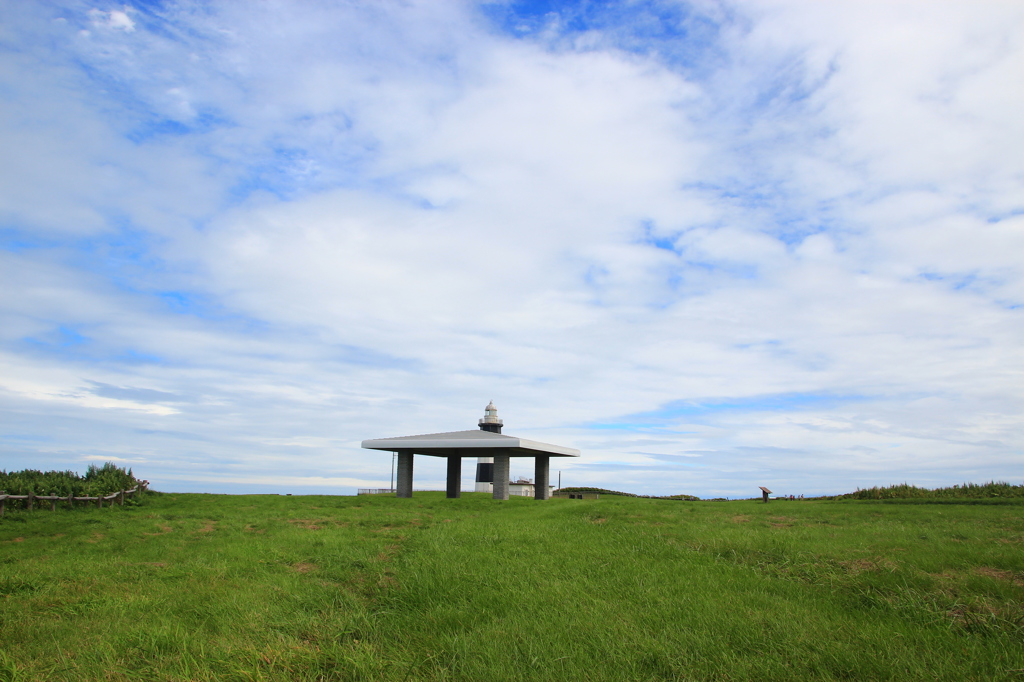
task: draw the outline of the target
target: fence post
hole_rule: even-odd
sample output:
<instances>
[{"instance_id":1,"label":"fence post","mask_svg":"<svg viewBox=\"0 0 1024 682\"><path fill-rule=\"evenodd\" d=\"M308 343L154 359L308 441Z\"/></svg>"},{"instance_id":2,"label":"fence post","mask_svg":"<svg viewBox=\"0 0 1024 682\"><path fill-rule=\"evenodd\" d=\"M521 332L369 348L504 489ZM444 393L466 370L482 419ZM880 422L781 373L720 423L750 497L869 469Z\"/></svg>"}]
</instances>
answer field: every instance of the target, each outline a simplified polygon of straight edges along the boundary
<instances>
[{"instance_id":1,"label":"fence post","mask_svg":"<svg viewBox=\"0 0 1024 682\"><path fill-rule=\"evenodd\" d=\"M69 509L74 509L74 500L73 493L69 494L68 498L67 502L68 500Z\"/></svg>"},{"instance_id":2,"label":"fence post","mask_svg":"<svg viewBox=\"0 0 1024 682\"><path fill-rule=\"evenodd\" d=\"M35 495L33 490L29 490L27 496L26 502L27 510L32 512L33 508Z\"/></svg>"},{"instance_id":3,"label":"fence post","mask_svg":"<svg viewBox=\"0 0 1024 682\"><path fill-rule=\"evenodd\" d=\"M123 507L125 500L125 491L123 488L120 492L119 499L119 505Z\"/></svg>"},{"instance_id":4,"label":"fence post","mask_svg":"<svg viewBox=\"0 0 1024 682\"><path fill-rule=\"evenodd\" d=\"M2 495L1 497L0 495L0 517L4 516L5 509L6 495Z\"/></svg>"},{"instance_id":5,"label":"fence post","mask_svg":"<svg viewBox=\"0 0 1024 682\"><path fill-rule=\"evenodd\" d=\"M96 501L97 505L97 509L98 508L102 509L102 497L98 492L97 494Z\"/></svg>"},{"instance_id":6,"label":"fence post","mask_svg":"<svg viewBox=\"0 0 1024 682\"><path fill-rule=\"evenodd\" d=\"M56 498L54 495L54 499L51 499L51 511L55 512L56 510Z\"/></svg>"}]
</instances>

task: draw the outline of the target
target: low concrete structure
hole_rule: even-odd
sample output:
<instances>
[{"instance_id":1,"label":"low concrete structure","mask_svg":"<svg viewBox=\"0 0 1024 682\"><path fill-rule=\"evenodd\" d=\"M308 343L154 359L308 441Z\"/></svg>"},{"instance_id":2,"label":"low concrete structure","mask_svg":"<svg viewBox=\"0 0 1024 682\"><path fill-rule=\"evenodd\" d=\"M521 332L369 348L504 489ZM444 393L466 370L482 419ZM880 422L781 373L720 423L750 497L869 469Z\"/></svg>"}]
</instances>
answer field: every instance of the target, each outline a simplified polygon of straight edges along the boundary
<instances>
[{"instance_id":1,"label":"low concrete structure","mask_svg":"<svg viewBox=\"0 0 1024 682\"><path fill-rule=\"evenodd\" d=\"M599 499L600 495L599 493L591 492L558 492L554 493L554 497L573 499Z\"/></svg>"},{"instance_id":2,"label":"low concrete structure","mask_svg":"<svg viewBox=\"0 0 1024 682\"><path fill-rule=\"evenodd\" d=\"M497 417L497 412L492 403L487 406L484 419L480 419L479 430L473 430L365 440L361 443L363 448L396 452L398 456L398 467L396 489L397 497L412 497L413 459L415 454L448 458L447 477L447 498L458 498L461 494L461 461L463 457L479 457L477 480L480 480L480 464L490 464L493 484L492 492L494 499L508 500L509 496L509 466L511 457L531 457L535 458L534 498L542 500L551 498L549 464L551 457L580 457L580 450L500 434L502 423Z\"/></svg>"}]
</instances>

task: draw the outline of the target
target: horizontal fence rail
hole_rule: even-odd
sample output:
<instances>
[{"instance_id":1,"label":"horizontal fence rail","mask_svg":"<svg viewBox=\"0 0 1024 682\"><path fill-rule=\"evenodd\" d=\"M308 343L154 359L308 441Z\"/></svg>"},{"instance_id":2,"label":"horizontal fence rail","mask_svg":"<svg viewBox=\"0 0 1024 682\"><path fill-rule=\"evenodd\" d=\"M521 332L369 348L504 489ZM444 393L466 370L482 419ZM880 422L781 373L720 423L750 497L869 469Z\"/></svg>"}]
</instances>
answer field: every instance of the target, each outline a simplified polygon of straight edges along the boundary
<instances>
[{"instance_id":1,"label":"horizontal fence rail","mask_svg":"<svg viewBox=\"0 0 1024 682\"><path fill-rule=\"evenodd\" d=\"M112 504L123 505L126 497L134 497L146 491L150 481L142 481L130 489L120 490L105 496L76 496L36 495L32 493L25 495L18 495L0 494L0 517L4 516L7 500L26 500L26 510L33 511L36 501L49 501L51 511L56 511L57 503L63 501L67 503L70 508L74 508L74 502L96 503L97 508L102 508L104 500Z\"/></svg>"},{"instance_id":2,"label":"horizontal fence rail","mask_svg":"<svg viewBox=\"0 0 1024 682\"><path fill-rule=\"evenodd\" d=\"M360 488L356 490L358 495L391 494L397 491L393 488Z\"/></svg>"}]
</instances>

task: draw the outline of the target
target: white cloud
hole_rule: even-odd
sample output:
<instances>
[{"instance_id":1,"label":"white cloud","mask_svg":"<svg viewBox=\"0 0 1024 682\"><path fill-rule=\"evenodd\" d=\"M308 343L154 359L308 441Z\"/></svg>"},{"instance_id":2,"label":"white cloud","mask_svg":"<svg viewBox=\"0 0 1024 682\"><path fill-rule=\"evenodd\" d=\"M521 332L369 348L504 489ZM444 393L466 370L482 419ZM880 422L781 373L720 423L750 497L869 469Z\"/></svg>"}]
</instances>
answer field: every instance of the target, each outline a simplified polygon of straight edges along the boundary
<instances>
[{"instance_id":1,"label":"white cloud","mask_svg":"<svg viewBox=\"0 0 1024 682\"><path fill-rule=\"evenodd\" d=\"M269 485L287 471L297 485L375 486L389 462L356 446L365 437L472 427L483 404L494 398L512 432L584 448L585 458L562 464L575 480L642 491L746 494L753 481L807 493L908 480L935 484L1018 476L1022 322L1021 238L1021 93L1002 85L1021 80L1024 14L1012 5L962 5L760 3L739 5L713 41L687 48L708 55L699 68L673 61L622 25L563 40L554 21L537 38L504 36L469 5L383 4L279 9L226 3L201 11L175 3L158 10L98 9L59 24L26 10L18 16L27 47L10 55L0 136L17 153L6 167L0 205L10 236L3 251L2 406L14 425L4 445L12 463L46 467L85 447L89 458L142 458L158 476L196 486ZM427 461L421 471L423 484L442 480L441 464Z\"/></svg>"},{"instance_id":2,"label":"white cloud","mask_svg":"<svg viewBox=\"0 0 1024 682\"><path fill-rule=\"evenodd\" d=\"M131 33L135 31L135 23L128 14L132 9L126 6L123 10L113 10L105 11L97 9L93 9L89 10L88 15L93 26L99 28L115 30L121 30L127 33Z\"/></svg>"}]
</instances>

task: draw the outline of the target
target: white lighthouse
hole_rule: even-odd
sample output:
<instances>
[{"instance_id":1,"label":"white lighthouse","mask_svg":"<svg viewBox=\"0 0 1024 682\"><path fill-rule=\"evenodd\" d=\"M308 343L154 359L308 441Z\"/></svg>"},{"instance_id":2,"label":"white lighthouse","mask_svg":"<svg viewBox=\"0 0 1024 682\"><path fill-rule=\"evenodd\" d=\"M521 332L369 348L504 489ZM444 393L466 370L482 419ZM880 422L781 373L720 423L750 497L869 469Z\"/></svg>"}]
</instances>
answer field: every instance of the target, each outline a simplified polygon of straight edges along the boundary
<instances>
[{"instance_id":1,"label":"white lighthouse","mask_svg":"<svg viewBox=\"0 0 1024 682\"><path fill-rule=\"evenodd\" d=\"M475 492L493 493L494 472L493 457L478 457L475 484ZM485 416L478 423L480 429L486 431L500 434L503 424L502 420L498 417L497 410L491 400L485 409Z\"/></svg>"}]
</instances>

